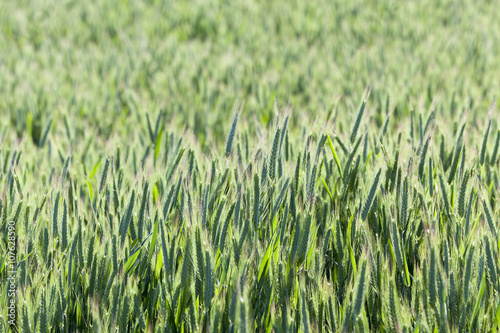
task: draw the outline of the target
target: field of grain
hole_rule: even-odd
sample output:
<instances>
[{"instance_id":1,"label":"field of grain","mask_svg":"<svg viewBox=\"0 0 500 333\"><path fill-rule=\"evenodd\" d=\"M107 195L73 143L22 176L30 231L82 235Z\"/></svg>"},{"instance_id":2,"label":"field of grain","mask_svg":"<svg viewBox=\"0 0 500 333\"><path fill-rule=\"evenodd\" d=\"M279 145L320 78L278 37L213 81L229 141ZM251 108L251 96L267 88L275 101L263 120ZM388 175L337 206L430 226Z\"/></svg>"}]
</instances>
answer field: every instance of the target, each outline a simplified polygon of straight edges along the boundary
<instances>
[{"instance_id":1,"label":"field of grain","mask_svg":"<svg viewBox=\"0 0 500 333\"><path fill-rule=\"evenodd\" d=\"M494 1L365 1L276 1L62 0L0 0L0 332L494 332L500 330L500 195L500 112L497 106L500 90L500 14Z\"/></svg>"}]
</instances>

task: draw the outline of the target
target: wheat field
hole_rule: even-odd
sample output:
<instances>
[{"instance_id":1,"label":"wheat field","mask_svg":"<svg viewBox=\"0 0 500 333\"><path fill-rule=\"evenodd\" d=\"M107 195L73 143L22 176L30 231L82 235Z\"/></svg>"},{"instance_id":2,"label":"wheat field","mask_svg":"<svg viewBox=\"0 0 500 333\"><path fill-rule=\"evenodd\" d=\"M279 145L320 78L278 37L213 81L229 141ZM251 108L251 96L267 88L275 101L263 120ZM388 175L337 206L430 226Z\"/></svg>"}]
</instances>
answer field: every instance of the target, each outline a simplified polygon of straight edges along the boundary
<instances>
[{"instance_id":1,"label":"wheat field","mask_svg":"<svg viewBox=\"0 0 500 333\"><path fill-rule=\"evenodd\" d=\"M1 332L495 332L500 330L500 201L500 118L498 109L500 54L500 15L493 1L325 1L215 1L121 0L82 2L71 0L0 1L0 162Z\"/></svg>"}]
</instances>

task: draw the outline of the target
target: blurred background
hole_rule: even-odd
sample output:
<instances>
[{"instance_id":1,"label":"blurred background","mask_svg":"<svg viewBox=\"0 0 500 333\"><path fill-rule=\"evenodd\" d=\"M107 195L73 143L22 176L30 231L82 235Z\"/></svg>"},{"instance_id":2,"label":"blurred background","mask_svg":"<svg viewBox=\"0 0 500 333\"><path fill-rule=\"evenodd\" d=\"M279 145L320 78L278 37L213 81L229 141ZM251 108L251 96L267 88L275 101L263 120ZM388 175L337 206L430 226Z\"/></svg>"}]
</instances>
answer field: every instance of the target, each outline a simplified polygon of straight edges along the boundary
<instances>
[{"instance_id":1,"label":"blurred background","mask_svg":"<svg viewBox=\"0 0 500 333\"><path fill-rule=\"evenodd\" d=\"M494 1L363 1L359 0L343 1L145 1L8 0L0 2L0 131L11 127L19 140L26 133L39 140L48 125L52 131L68 131L75 143L91 135L107 140L117 124L133 138L138 129L147 127L144 111L154 119L161 113L175 126L192 130L204 151L226 139L236 101L246 101L240 119L264 126L272 124L277 112L289 104L294 107L289 128L294 129L305 114L311 116L312 121L323 122L333 104L339 112L349 112L354 117L367 88L372 85L368 108L375 109L372 120L380 127L386 114L393 112L396 120L408 116L411 110L445 109L460 112L470 107L474 117L484 117L490 104L498 98L500 59L500 16ZM391 121L390 126L397 126L398 121Z\"/></svg>"}]
</instances>

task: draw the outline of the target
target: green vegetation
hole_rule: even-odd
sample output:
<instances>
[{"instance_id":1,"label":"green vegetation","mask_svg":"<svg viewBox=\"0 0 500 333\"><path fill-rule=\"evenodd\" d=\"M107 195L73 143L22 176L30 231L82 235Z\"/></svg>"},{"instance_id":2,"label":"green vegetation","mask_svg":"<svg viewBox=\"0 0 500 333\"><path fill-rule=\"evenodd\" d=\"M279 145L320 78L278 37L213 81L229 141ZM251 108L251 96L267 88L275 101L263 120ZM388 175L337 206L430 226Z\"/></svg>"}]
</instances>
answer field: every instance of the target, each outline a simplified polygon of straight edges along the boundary
<instances>
[{"instance_id":1,"label":"green vegetation","mask_svg":"<svg viewBox=\"0 0 500 333\"><path fill-rule=\"evenodd\" d=\"M500 15L493 1L289 1L126 1L0 1L0 165L1 295L0 332L11 330L7 316L9 265L9 225L15 224L16 246L17 329L22 332L362 332L488 332L500 329L500 203L500 119L495 103L499 93Z\"/></svg>"}]
</instances>

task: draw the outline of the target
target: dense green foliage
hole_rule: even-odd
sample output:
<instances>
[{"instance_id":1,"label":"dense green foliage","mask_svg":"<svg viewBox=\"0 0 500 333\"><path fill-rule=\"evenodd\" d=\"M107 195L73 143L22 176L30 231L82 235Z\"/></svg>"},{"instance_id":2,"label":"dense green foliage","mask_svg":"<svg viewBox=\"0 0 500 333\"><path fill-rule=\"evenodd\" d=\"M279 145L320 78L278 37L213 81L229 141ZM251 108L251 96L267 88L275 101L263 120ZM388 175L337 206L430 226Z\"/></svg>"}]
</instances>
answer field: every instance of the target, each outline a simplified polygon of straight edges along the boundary
<instances>
[{"instance_id":1,"label":"dense green foliage","mask_svg":"<svg viewBox=\"0 0 500 333\"><path fill-rule=\"evenodd\" d=\"M487 332L500 329L500 254L499 219L500 123L495 101L499 90L500 16L493 1L416 1L405 4L394 1L191 1L21 1L0 1L0 150L1 302L0 331L8 331L8 224L14 221L17 239L17 326L20 332L254 332L323 332L376 331L399 332Z\"/></svg>"}]
</instances>

